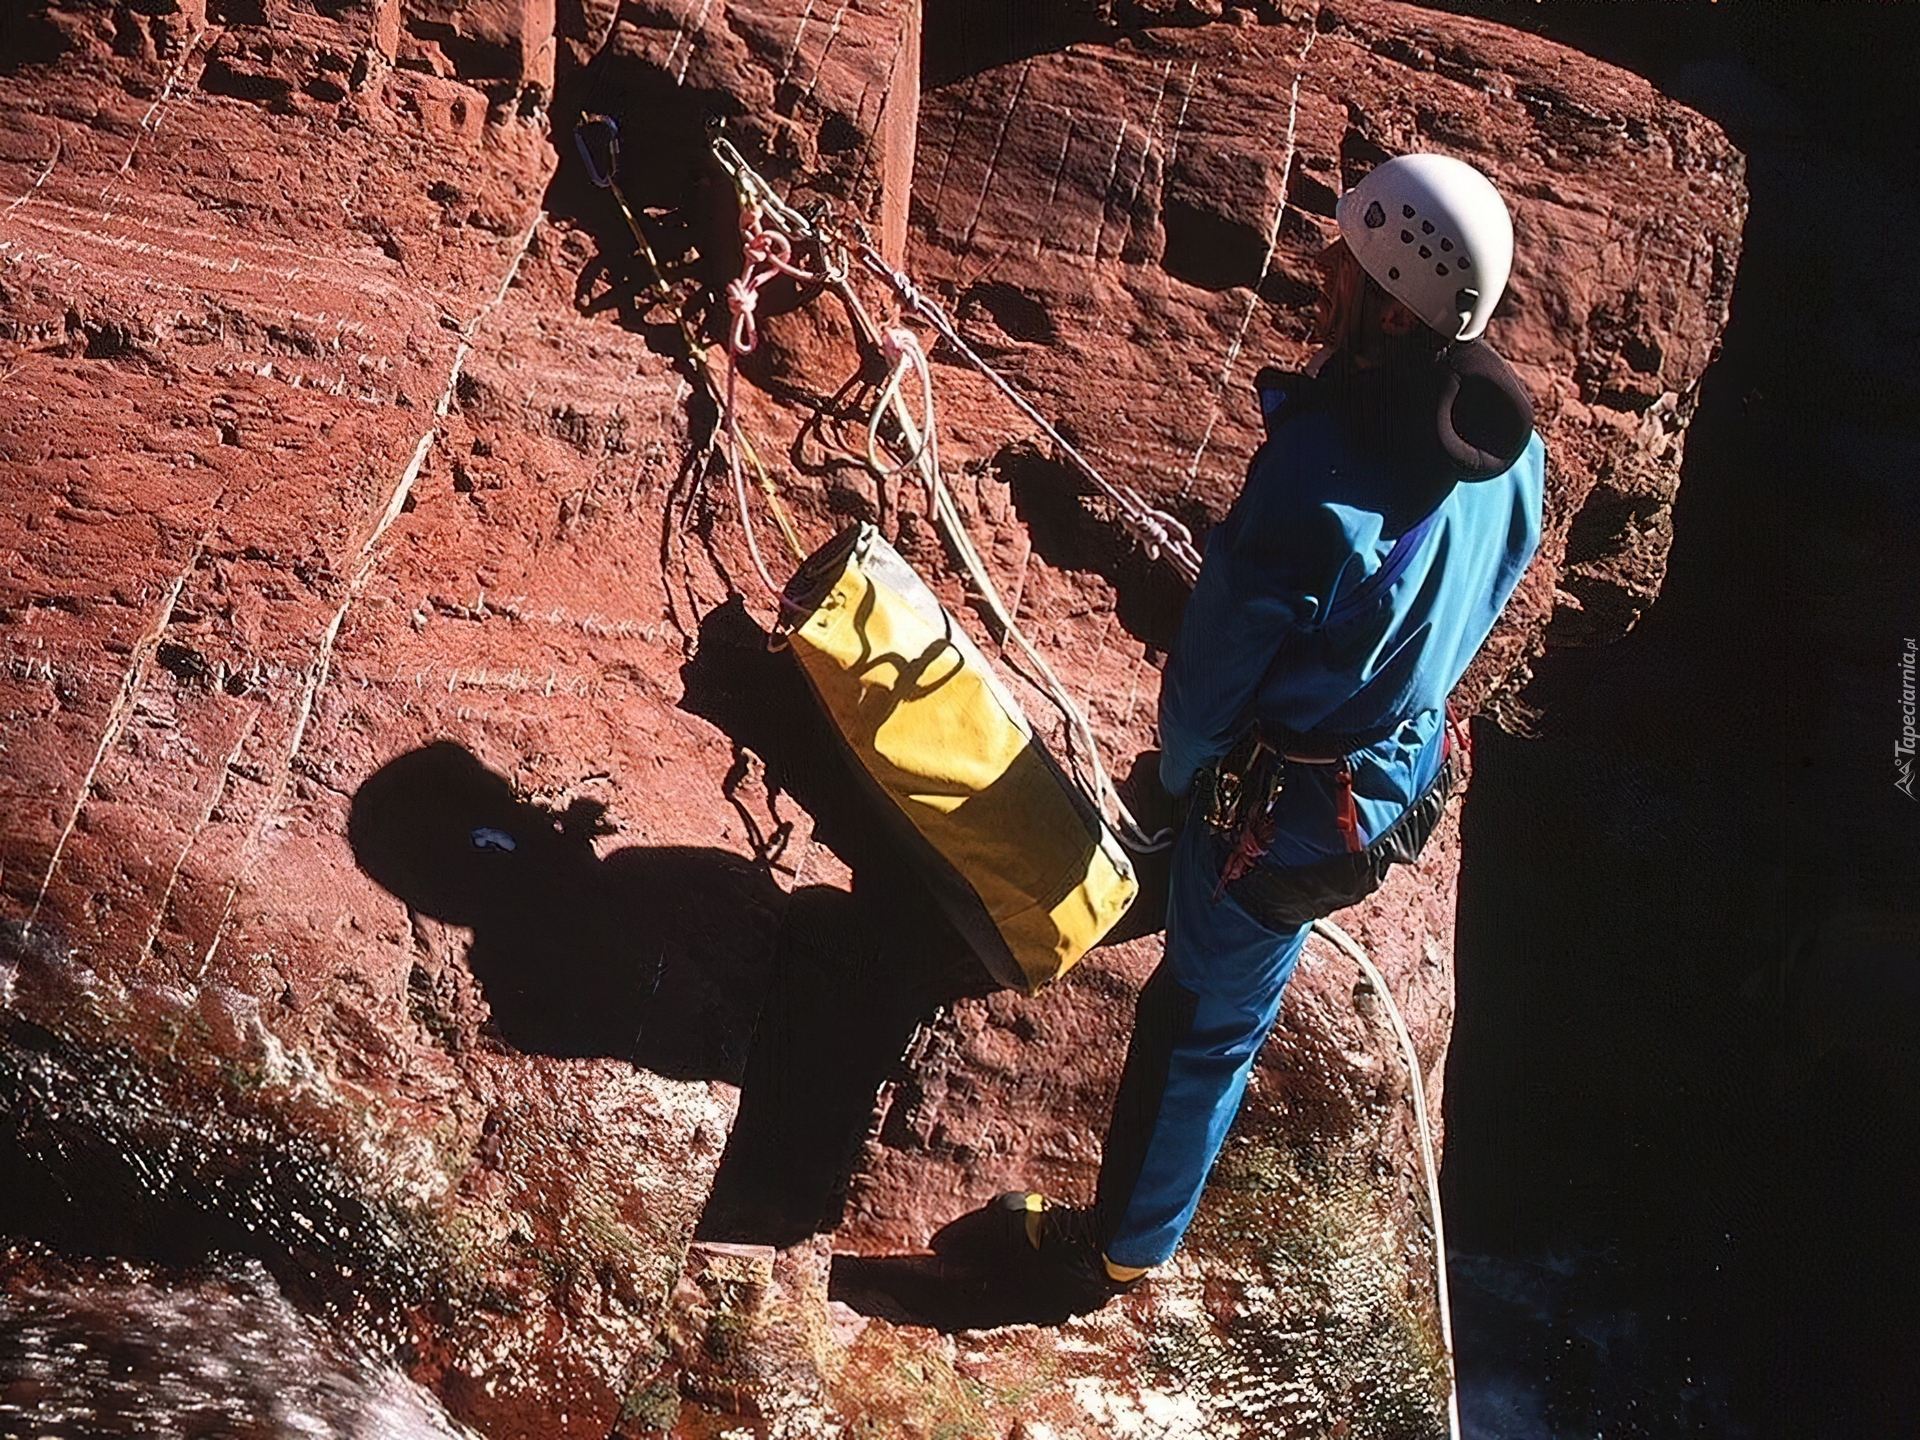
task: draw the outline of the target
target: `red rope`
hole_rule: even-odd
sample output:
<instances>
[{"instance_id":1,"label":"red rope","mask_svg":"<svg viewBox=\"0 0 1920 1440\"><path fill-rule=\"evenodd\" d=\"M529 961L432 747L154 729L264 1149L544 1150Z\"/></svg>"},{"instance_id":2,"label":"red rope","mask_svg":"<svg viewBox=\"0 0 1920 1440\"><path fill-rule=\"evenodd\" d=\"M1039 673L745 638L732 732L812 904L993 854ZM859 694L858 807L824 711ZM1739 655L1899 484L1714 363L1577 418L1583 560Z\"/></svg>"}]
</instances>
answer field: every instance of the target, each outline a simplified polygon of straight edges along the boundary
<instances>
[{"instance_id":1,"label":"red rope","mask_svg":"<svg viewBox=\"0 0 1920 1440\"><path fill-rule=\"evenodd\" d=\"M741 215L743 270L739 277L728 284L726 293L732 320L729 336L727 378L723 424L728 438L727 453L742 524L754 568L766 589L778 600L783 592L773 579L761 555L749 512L745 474L741 459L745 441L739 430L736 394L738 359L753 352L758 345L757 312L761 292L768 283L783 275L806 282L821 278L793 264L791 242L785 234L764 228L758 206L744 208Z\"/></svg>"}]
</instances>

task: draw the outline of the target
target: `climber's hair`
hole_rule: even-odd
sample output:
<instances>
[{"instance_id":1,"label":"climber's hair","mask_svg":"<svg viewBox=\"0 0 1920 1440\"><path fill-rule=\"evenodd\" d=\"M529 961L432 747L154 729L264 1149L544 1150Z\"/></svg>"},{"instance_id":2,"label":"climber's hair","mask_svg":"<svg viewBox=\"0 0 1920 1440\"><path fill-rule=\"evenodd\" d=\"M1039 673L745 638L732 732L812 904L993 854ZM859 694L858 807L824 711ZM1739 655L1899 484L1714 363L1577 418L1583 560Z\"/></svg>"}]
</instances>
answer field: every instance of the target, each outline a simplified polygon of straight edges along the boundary
<instances>
[{"instance_id":1,"label":"climber's hair","mask_svg":"<svg viewBox=\"0 0 1920 1440\"><path fill-rule=\"evenodd\" d=\"M1378 334L1387 334L1398 350L1416 350L1427 356L1438 356L1450 342L1424 323L1410 308L1383 288L1364 269L1342 240L1336 240L1323 251L1319 261L1323 284L1335 311L1329 340L1336 348L1353 351L1371 348ZM1404 331L1389 330L1388 320L1404 314Z\"/></svg>"}]
</instances>

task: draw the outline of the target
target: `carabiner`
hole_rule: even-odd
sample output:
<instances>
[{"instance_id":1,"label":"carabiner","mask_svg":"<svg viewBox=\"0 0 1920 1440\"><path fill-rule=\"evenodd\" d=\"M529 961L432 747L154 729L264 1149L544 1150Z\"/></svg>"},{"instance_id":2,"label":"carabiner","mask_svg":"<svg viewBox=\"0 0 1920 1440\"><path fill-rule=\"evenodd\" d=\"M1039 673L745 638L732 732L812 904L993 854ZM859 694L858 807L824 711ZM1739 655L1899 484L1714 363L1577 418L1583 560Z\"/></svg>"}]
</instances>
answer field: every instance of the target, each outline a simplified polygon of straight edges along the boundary
<instances>
[{"instance_id":1,"label":"carabiner","mask_svg":"<svg viewBox=\"0 0 1920 1440\"><path fill-rule=\"evenodd\" d=\"M612 188L619 168L619 134L617 124L611 116L587 113L582 115L574 127L574 140L590 180L598 188ZM589 139L589 130L604 133L605 165L599 164Z\"/></svg>"}]
</instances>

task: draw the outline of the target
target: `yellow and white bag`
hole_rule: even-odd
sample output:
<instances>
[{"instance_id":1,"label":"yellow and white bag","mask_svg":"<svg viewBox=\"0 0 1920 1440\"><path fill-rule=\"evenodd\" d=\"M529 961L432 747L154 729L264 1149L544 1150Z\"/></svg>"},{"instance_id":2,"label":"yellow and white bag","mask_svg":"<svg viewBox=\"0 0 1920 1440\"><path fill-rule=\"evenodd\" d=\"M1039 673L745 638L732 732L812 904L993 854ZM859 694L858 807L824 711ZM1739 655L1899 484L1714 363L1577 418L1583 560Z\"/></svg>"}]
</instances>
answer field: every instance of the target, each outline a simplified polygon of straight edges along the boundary
<instances>
[{"instance_id":1,"label":"yellow and white bag","mask_svg":"<svg viewBox=\"0 0 1920 1440\"><path fill-rule=\"evenodd\" d=\"M1064 973L1122 917L1137 892L1132 863L1098 810L1049 753L983 657L919 577L872 526L861 522L840 533L806 560L786 587L790 644L820 701L867 776L906 820L923 848L921 867L948 917L1000 982L1032 993Z\"/></svg>"}]
</instances>

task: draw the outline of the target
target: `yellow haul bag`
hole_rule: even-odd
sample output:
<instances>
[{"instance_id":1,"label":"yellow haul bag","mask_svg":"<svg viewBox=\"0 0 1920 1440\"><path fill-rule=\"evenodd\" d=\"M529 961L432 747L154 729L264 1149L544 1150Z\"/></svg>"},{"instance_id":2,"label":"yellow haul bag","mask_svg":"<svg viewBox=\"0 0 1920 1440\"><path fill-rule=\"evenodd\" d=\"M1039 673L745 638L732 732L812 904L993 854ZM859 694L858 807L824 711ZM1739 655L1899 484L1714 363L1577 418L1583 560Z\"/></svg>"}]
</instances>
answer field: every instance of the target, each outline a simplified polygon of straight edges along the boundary
<instances>
[{"instance_id":1,"label":"yellow haul bag","mask_svg":"<svg viewBox=\"0 0 1920 1440\"><path fill-rule=\"evenodd\" d=\"M1138 891L1131 862L1093 803L1060 768L976 648L911 568L872 526L861 522L844 531L805 560L785 590L791 646L821 702L867 777L911 828L907 835L945 913L1000 982L1032 993L1066 971L1120 920Z\"/></svg>"}]
</instances>

